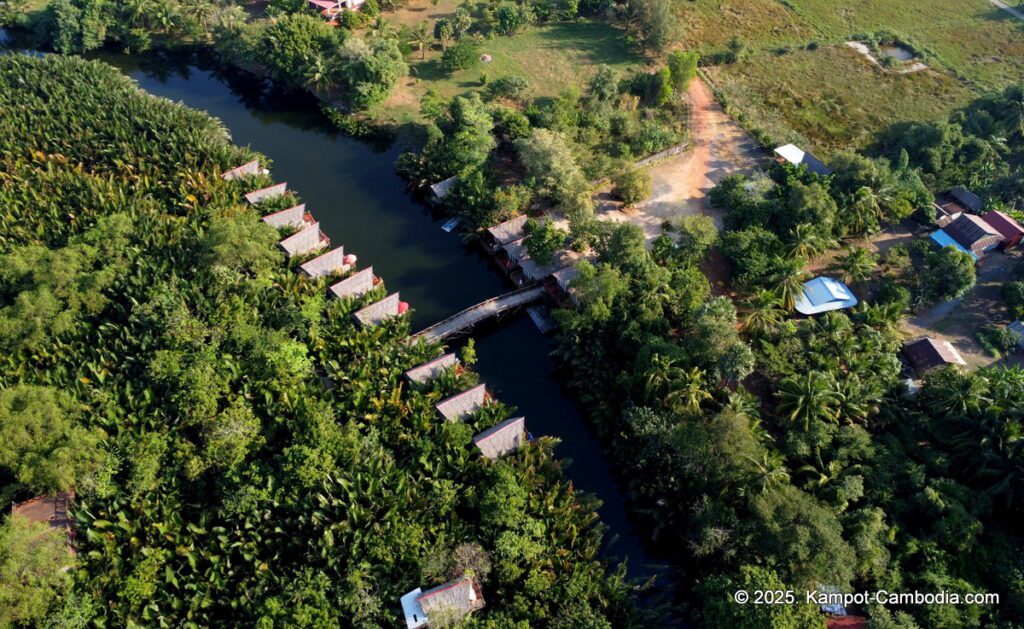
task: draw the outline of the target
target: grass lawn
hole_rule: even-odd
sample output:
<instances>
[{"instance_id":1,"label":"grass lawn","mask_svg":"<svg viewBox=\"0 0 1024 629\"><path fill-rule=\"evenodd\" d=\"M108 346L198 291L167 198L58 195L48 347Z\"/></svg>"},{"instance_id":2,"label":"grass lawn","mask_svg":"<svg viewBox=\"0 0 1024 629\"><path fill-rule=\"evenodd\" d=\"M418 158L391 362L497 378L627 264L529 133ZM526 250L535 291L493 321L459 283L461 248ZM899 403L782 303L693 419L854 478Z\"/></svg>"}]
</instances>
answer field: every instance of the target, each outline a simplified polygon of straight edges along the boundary
<instances>
[{"instance_id":1,"label":"grass lawn","mask_svg":"<svg viewBox=\"0 0 1024 629\"><path fill-rule=\"evenodd\" d=\"M706 52L723 51L734 34L742 37L751 57L738 64L711 69L711 74L734 105L779 139L798 140L825 154L836 148L860 146L875 132L894 122L938 119L981 94L1024 80L1024 24L985 0L860 0L851 3L832 0L680 0L678 11L686 27L684 46ZM885 32L915 48L933 71L900 76L882 71L840 44L858 35ZM817 51L801 50L812 41L821 45Z\"/></svg>"},{"instance_id":2,"label":"grass lawn","mask_svg":"<svg viewBox=\"0 0 1024 629\"><path fill-rule=\"evenodd\" d=\"M385 114L401 121L413 119L417 116L420 97L430 88L447 97L463 94L481 88L480 78L483 73L490 80L513 75L523 76L530 82L532 96L555 96L572 85L583 87L589 80L598 65L607 64L624 76L626 72L644 65L646 60L629 49L622 34L605 23L594 21L580 21L571 23L547 25L532 28L511 37L498 36L481 42L478 53L490 55L493 60L487 63L479 62L472 68L447 75L440 67L440 50L429 51L423 61L417 51L410 56L410 77L401 84L385 106Z\"/></svg>"},{"instance_id":3,"label":"grass lawn","mask_svg":"<svg viewBox=\"0 0 1024 629\"><path fill-rule=\"evenodd\" d=\"M739 63L710 69L710 75L729 101L747 113L757 125L767 130L780 140L794 141L826 155L832 150L863 145L874 134L896 121L926 121L940 118L973 99L972 90L947 73L926 71L903 75L886 72L846 46L839 44L812 51L800 50L786 54L758 53Z\"/></svg>"}]
</instances>

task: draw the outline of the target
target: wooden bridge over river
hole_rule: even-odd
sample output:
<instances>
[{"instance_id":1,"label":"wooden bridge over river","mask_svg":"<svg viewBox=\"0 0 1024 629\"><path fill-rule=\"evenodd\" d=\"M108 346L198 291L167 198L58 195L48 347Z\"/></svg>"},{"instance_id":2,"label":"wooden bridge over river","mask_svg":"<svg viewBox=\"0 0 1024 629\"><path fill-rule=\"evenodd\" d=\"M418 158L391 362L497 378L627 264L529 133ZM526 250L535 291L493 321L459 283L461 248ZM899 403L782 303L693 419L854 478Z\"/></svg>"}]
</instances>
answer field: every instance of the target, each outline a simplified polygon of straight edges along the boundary
<instances>
[{"instance_id":1,"label":"wooden bridge over river","mask_svg":"<svg viewBox=\"0 0 1024 629\"><path fill-rule=\"evenodd\" d=\"M541 284L534 284L495 297L470 307L409 337L409 342L414 343L422 340L426 342L439 341L459 334L472 328L477 324L489 318L498 316L522 306L543 300L546 290Z\"/></svg>"}]
</instances>

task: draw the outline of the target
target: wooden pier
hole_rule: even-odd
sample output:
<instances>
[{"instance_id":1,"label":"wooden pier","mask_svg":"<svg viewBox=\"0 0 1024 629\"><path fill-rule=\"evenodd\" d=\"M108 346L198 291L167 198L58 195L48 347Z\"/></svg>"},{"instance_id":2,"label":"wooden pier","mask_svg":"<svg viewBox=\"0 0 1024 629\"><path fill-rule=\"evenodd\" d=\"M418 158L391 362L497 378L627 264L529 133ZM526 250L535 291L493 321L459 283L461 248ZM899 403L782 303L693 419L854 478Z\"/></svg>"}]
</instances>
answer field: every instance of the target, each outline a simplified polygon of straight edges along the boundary
<instances>
[{"instance_id":1,"label":"wooden pier","mask_svg":"<svg viewBox=\"0 0 1024 629\"><path fill-rule=\"evenodd\" d=\"M422 340L428 342L443 340L461 333L470 329L482 321L497 316L524 305L531 304L544 299L546 291L542 285L532 285L487 300L464 310L409 337L409 342L414 343Z\"/></svg>"}]
</instances>

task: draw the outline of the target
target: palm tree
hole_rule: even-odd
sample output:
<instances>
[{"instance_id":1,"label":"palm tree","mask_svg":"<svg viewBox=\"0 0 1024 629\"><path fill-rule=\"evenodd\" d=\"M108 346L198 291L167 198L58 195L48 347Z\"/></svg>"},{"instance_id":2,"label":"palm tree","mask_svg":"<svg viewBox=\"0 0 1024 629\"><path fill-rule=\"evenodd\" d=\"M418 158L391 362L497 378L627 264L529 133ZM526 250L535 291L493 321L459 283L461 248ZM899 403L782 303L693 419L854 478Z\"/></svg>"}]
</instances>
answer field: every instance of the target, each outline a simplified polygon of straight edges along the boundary
<instances>
[{"instance_id":1,"label":"palm tree","mask_svg":"<svg viewBox=\"0 0 1024 629\"><path fill-rule=\"evenodd\" d=\"M750 298L739 304L740 321L744 331L752 335L761 335L772 332L786 314L785 310L781 308L781 302L774 292L766 289L758 289Z\"/></svg>"},{"instance_id":2,"label":"palm tree","mask_svg":"<svg viewBox=\"0 0 1024 629\"><path fill-rule=\"evenodd\" d=\"M850 247L846 254L836 259L835 268L840 271L840 276L843 281L850 284L862 284L872 277L877 269L878 263L877 256L866 249L858 247Z\"/></svg>"},{"instance_id":3,"label":"palm tree","mask_svg":"<svg viewBox=\"0 0 1024 629\"><path fill-rule=\"evenodd\" d=\"M712 395L705 389L705 372L697 367L693 367L687 371L679 370L682 376L673 379L670 384L670 391L665 397L665 404L673 408L677 408L691 415L699 414L702 402L712 399Z\"/></svg>"},{"instance_id":4,"label":"palm tree","mask_svg":"<svg viewBox=\"0 0 1024 629\"><path fill-rule=\"evenodd\" d=\"M836 422L838 418L840 395L835 389L832 378L821 373L811 371L799 376L790 376L780 382L778 394L779 401L778 412L792 422L801 424L804 430L809 431L812 421Z\"/></svg>"},{"instance_id":5,"label":"palm tree","mask_svg":"<svg viewBox=\"0 0 1024 629\"><path fill-rule=\"evenodd\" d=\"M744 457L753 464L756 470L751 480L762 494L768 493L790 482L790 474L785 465L785 460L781 453L774 450L765 450L760 458L755 458L748 456Z\"/></svg>"},{"instance_id":6,"label":"palm tree","mask_svg":"<svg viewBox=\"0 0 1024 629\"><path fill-rule=\"evenodd\" d=\"M870 187L861 186L854 194L848 208L848 214L850 218L849 225L852 234L856 236L866 236L877 230L878 221L882 214L878 196Z\"/></svg>"},{"instance_id":7,"label":"palm tree","mask_svg":"<svg viewBox=\"0 0 1024 629\"><path fill-rule=\"evenodd\" d=\"M812 225L805 223L801 223L794 228L790 236L791 240L787 246L787 256L791 259L799 259L803 258L812 260L836 245L836 241L830 237L824 236Z\"/></svg>"},{"instance_id":8,"label":"palm tree","mask_svg":"<svg viewBox=\"0 0 1024 629\"><path fill-rule=\"evenodd\" d=\"M802 268L802 261L798 260L787 262L776 258L776 265L781 269L776 275L777 292L782 305L787 310L793 310L803 290L803 285L808 275Z\"/></svg>"},{"instance_id":9,"label":"palm tree","mask_svg":"<svg viewBox=\"0 0 1024 629\"><path fill-rule=\"evenodd\" d=\"M428 22L423 21L412 31L409 43L412 47L418 48L421 56L421 60L425 59L425 51L431 44L433 39Z\"/></svg>"},{"instance_id":10,"label":"palm tree","mask_svg":"<svg viewBox=\"0 0 1024 629\"><path fill-rule=\"evenodd\" d=\"M647 402L658 398L669 386L672 381L678 379L682 371L679 367L675 366L675 359L659 354L655 354L652 358L645 377L644 395Z\"/></svg>"},{"instance_id":11,"label":"palm tree","mask_svg":"<svg viewBox=\"0 0 1024 629\"><path fill-rule=\"evenodd\" d=\"M318 94L323 94L332 84L332 70L321 55L315 54L312 59L308 60L303 73L303 79L307 88Z\"/></svg>"}]
</instances>

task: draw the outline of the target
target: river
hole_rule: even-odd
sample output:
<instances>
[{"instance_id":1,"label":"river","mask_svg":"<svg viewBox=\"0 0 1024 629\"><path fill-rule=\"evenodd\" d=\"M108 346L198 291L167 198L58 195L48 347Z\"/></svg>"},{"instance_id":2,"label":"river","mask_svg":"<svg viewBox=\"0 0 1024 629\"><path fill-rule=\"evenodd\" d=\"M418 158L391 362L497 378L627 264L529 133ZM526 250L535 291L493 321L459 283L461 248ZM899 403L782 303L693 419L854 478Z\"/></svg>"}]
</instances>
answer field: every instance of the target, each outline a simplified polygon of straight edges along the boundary
<instances>
[{"instance_id":1,"label":"river","mask_svg":"<svg viewBox=\"0 0 1024 629\"><path fill-rule=\"evenodd\" d=\"M139 57L105 53L98 57L122 70L148 92L208 112L224 123L236 144L247 145L270 158L273 176L299 194L335 246L344 245L346 252L358 255L361 269L371 265L391 291L397 291L412 306L411 325L415 331L474 304L512 289L477 247L464 245L457 234L444 232L425 208L406 193L404 181L394 173L394 162L400 151L398 145L383 149L337 132L320 112L316 100L303 93L286 92L246 74L225 70L198 59L157 53ZM553 373L552 340L541 335L527 316L520 314L498 323L485 325L474 333L478 358L476 370L497 397L526 417L532 434L554 436L562 440L555 453L570 462L566 474L576 488L597 496L603 502L598 512L607 528L606 553L610 558L627 560L630 577L643 578L666 572L662 562L655 563L641 533L627 514L624 494L599 441ZM6 37L0 28L0 47Z\"/></svg>"}]
</instances>

